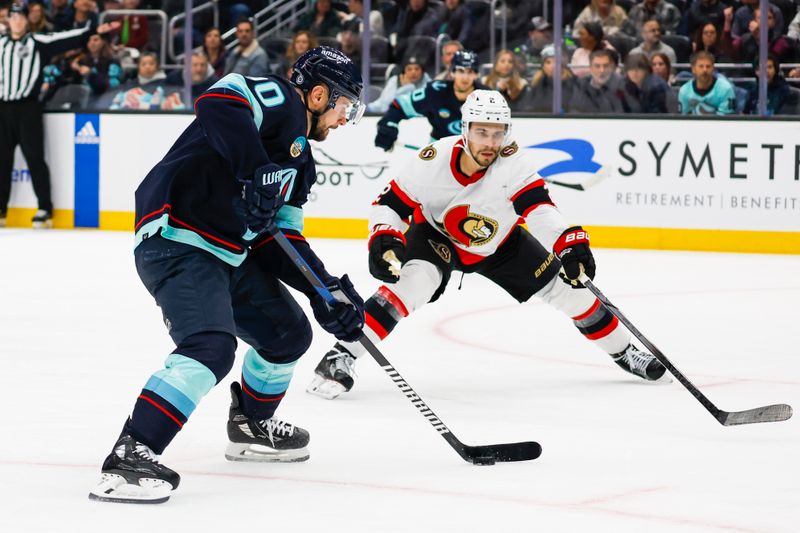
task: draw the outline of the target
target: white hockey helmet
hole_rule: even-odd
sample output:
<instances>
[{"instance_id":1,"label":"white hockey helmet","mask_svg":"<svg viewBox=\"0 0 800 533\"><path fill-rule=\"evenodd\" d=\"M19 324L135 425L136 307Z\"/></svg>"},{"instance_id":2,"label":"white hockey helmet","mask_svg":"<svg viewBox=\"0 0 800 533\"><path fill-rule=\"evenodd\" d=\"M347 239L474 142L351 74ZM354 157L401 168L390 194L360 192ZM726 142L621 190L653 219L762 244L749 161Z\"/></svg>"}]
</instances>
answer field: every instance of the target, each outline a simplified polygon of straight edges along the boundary
<instances>
[{"instance_id":1,"label":"white hockey helmet","mask_svg":"<svg viewBox=\"0 0 800 533\"><path fill-rule=\"evenodd\" d=\"M467 147L467 139L470 123L493 123L506 125L506 134L503 143L504 147L509 141L511 130L511 114L510 109L505 99L500 92L493 90L476 89L468 95L461 109L462 118L461 122L462 130L462 137Z\"/></svg>"}]
</instances>

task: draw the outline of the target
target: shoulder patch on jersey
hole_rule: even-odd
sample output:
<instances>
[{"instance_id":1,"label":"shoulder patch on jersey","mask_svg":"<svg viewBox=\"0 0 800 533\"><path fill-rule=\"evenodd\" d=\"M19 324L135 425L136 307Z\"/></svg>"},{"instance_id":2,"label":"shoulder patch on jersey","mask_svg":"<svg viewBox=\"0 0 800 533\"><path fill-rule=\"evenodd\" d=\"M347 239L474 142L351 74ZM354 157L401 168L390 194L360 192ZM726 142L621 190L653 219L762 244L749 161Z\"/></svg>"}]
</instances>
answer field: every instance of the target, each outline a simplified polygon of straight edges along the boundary
<instances>
[{"instance_id":1,"label":"shoulder patch on jersey","mask_svg":"<svg viewBox=\"0 0 800 533\"><path fill-rule=\"evenodd\" d=\"M451 115L451 111L446 108L441 108L438 112L439 116L444 119L448 119Z\"/></svg>"},{"instance_id":2,"label":"shoulder patch on jersey","mask_svg":"<svg viewBox=\"0 0 800 533\"><path fill-rule=\"evenodd\" d=\"M290 147L290 154L294 159L300 156L306 144L306 139L302 135L294 140Z\"/></svg>"},{"instance_id":3,"label":"shoulder patch on jersey","mask_svg":"<svg viewBox=\"0 0 800 533\"><path fill-rule=\"evenodd\" d=\"M428 161L433 159L436 157L437 151L433 145L429 145L420 150L419 154L419 158L425 161Z\"/></svg>"},{"instance_id":4,"label":"shoulder patch on jersey","mask_svg":"<svg viewBox=\"0 0 800 533\"><path fill-rule=\"evenodd\" d=\"M500 152L500 156L503 157L508 157L512 155L518 151L518 146L516 142L512 142L512 144L508 145L501 150Z\"/></svg>"}]
</instances>

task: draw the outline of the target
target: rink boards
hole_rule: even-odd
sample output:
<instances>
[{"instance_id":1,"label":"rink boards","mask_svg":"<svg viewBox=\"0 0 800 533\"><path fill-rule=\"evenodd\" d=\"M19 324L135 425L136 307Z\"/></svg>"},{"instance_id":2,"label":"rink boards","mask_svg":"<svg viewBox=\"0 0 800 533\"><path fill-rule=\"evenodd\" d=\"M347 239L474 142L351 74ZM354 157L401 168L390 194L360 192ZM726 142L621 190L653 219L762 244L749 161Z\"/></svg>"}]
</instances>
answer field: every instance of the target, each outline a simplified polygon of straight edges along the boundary
<instances>
[{"instance_id":1,"label":"rink boards","mask_svg":"<svg viewBox=\"0 0 800 533\"><path fill-rule=\"evenodd\" d=\"M532 153L538 171L554 182L589 184L600 166L611 169L609 177L582 191L550 184L551 196L570 222L590 228L594 245L610 247L784 253L800 253L800 121L560 118L521 118L514 121L513 135L520 149ZM127 230L133 228L133 192L145 174L159 160L193 117L185 114L142 115L118 113L94 114L49 113L45 116L46 154L52 176L56 226ZM367 217L371 201L428 140L429 126L422 118L401 123L400 138L393 152L387 153L372 146L377 117L365 117L360 124L333 131L324 144L313 144L317 163L317 183L306 207L306 234L311 237L364 238L367 234ZM36 205L25 162L17 150L8 225L28 225Z\"/></svg>"}]
</instances>

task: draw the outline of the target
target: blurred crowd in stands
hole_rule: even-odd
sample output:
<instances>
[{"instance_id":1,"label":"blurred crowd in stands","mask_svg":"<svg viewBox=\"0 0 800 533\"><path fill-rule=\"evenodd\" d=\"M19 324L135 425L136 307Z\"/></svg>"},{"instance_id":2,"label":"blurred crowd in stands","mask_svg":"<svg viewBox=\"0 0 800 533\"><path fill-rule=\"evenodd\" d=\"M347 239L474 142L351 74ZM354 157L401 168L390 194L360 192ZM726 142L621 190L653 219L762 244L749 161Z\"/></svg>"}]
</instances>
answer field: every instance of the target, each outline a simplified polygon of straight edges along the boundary
<instances>
[{"instance_id":1,"label":"blurred crowd in stands","mask_svg":"<svg viewBox=\"0 0 800 533\"><path fill-rule=\"evenodd\" d=\"M203 12L194 17L191 58L192 99L229 72L258 77L268 74L289 75L294 60L308 48L321 44L338 47L360 64L364 19L368 16L370 32L369 112L384 112L395 96L418 89L434 79L447 79L451 56L459 49L475 50L481 60L481 82L504 93L515 112L551 112L555 76L561 77L563 111L570 113L758 114L759 27L768 25L768 115L798 115L800 109L800 0L771 0L765 17L758 9L759 0L563 0L564 30L562 72L555 72L551 1L545 10L545 0L373 0L371 13L364 13L363 1L309 0L289 25L259 28L259 15L268 5L285 3L289 0L217 0L218 26ZM184 0L28 0L28 21L31 32L55 32L118 19L120 28L108 34L92 36L85 47L57 56L46 68L41 98L49 108L79 108L171 111L192 108L183 98L182 27L165 39L180 58L168 57L161 38L164 21L183 13ZM0 2L0 33L4 32L8 7ZM491 32L496 31L497 53L491 58ZM162 11L167 18L159 18L154 10Z\"/></svg>"}]
</instances>

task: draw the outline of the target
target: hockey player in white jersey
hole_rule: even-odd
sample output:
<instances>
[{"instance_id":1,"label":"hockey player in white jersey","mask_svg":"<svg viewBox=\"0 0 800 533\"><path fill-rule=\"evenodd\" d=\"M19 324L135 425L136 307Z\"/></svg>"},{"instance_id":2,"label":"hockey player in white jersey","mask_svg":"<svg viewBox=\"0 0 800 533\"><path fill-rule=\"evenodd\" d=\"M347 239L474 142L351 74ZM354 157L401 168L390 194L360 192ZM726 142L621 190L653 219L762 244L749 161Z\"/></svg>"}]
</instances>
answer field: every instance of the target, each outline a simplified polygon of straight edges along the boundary
<instances>
[{"instance_id":1,"label":"hockey player in white jersey","mask_svg":"<svg viewBox=\"0 0 800 533\"><path fill-rule=\"evenodd\" d=\"M585 337L611 356L622 369L650 382L662 378L666 370L655 357L631 345L629 333L578 280L583 270L592 279L596 270L587 232L579 226L569 226L552 201L542 177L538 175L530 155L519 151L511 136L510 109L500 92L476 89L462 106L462 135L445 137L420 150L396 176L373 204L370 212L369 265L371 275L385 282L365 304L365 334L375 343L385 338L405 316L442 296L453 270L486 276L521 303L535 296L567 314ZM337 342L319 363L308 392L331 399L353 388L355 360L366 351L359 343Z\"/></svg>"}]
</instances>

